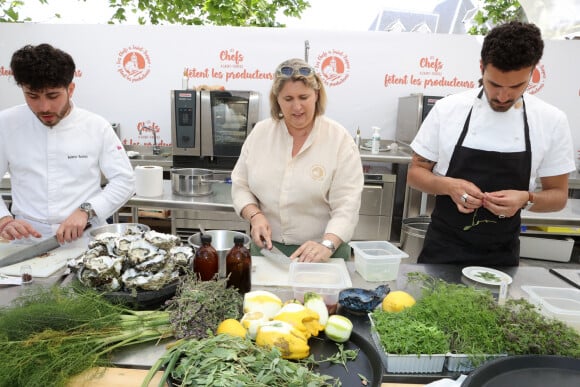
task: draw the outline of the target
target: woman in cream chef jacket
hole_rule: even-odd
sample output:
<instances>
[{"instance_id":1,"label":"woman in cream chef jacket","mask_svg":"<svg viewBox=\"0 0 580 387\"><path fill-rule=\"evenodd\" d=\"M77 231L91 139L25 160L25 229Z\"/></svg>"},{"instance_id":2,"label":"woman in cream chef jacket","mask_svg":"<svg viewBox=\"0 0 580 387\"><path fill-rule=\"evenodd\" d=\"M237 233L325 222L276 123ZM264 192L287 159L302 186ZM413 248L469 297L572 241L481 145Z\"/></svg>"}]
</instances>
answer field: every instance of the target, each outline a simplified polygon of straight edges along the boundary
<instances>
[{"instance_id":1,"label":"woman in cream chef jacket","mask_svg":"<svg viewBox=\"0 0 580 387\"><path fill-rule=\"evenodd\" d=\"M350 258L350 247L346 244L350 239L358 222L358 215L364 181L360 156L352 137L343 126L323 115L326 104L326 94L321 80L312 67L300 59L290 59L279 65L275 72L270 95L271 117L258 123L249 135L242 148L240 157L232 173L232 196L236 212L251 223L252 249L265 247L271 249L273 244L292 259L309 262L326 261L332 256ZM259 255L256 250L252 255Z\"/></svg>"},{"instance_id":2,"label":"woman in cream chef jacket","mask_svg":"<svg viewBox=\"0 0 580 387\"><path fill-rule=\"evenodd\" d=\"M22 88L26 104L13 107L0 112L0 176L10 172L12 199L12 215L8 210L4 202L0 200L0 237L9 240L56 235L60 243L70 242L81 237L88 221L94 226L105 224L107 218L125 203L133 195L135 183L134 172L122 145L108 121L95 114L75 106L71 99L76 86L73 82L75 63L70 55L47 44L35 46L28 45L13 53L11 67L17 85ZM101 172L109 183L101 189Z\"/></svg>"}]
</instances>

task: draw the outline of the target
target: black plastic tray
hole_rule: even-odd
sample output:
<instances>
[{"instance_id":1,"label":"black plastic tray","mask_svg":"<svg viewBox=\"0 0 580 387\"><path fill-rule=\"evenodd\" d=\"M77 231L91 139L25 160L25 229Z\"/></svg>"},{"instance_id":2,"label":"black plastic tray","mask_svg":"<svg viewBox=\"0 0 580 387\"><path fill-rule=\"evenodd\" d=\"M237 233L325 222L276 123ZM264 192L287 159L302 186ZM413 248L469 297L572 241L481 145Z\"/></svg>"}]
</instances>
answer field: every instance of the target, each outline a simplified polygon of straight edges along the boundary
<instances>
[{"instance_id":1,"label":"black plastic tray","mask_svg":"<svg viewBox=\"0 0 580 387\"><path fill-rule=\"evenodd\" d=\"M357 358L353 361L347 361L346 368L341 364L333 364L326 362L315 368L314 371L322 374L331 376L340 380L343 386L363 386L362 381L359 374L365 377L368 381L367 387L377 387L382 385L383 370L382 361L379 354L373 344L364 338L359 334L353 331L349 340L343 344L345 350L354 350L359 349ZM338 352L337 344L321 334L319 337L312 337L309 341L311 352L314 356L316 360L327 358Z\"/></svg>"},{"instance_id":2,"label":"black plastic tray","mask_svg":"<svg viewBox=\"0 0 580 387\"><path fill-rule=\"evenodd\" d=\"M500 358L486 363L472 372L462 383L462 387L511 387L515 386L538 387L552 386L563 387L576 387L580 386L580 359L576 359L567 357L538 355L523 355Z\"/></svg>"}]
</instances>

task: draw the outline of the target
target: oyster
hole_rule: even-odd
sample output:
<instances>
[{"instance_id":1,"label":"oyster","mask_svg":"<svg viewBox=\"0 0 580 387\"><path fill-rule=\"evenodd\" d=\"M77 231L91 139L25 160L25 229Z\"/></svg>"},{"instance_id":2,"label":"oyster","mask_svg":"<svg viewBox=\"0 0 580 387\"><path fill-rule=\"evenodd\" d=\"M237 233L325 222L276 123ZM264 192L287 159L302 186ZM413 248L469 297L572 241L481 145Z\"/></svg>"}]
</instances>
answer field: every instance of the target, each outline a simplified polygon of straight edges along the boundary
<instances>
[{"instance_id":1,"label":"oyster","mask_svg":"<svg viewBox=\"0 0 580 387\"><path fill-rule=\"evenodd\" d=\"M115 240L115 245L114 252L116 255L120 255L127 256L130 249L132 243L140 239L140 235L136 235L132 234L133 235L124 235Z\"/></svg>"},{"instance_id":2,"label":"oyster","mask_svg":"<svg viewBox=\"0 0 580 387\"><path fill-rule=\"evenodd\" d=\"M138 239L132 242L127 253L127 256L131 265L136 265L150 259L157 254L158 248L147 241L143 239Z\"/></svg>"},{"instance_id":3,"label":"oyster","mask_svg":"<svg viewBox=\"0 0 580 387\"><path fill-rule=\"evenodd\" d=\"M158 253L153 256L149 259L136 265L135 269L143 271L156 272L160 271L164 267L168 261L168 256L165 250L159 250Z\"/></svg>"},{"instance_id":4,"label":"oyster","mask_svg":"<svg viewBox=\"0 0 580 387\"><path fill-rule=\"evenodd\" d=\"M99 272L82 268L78 273L78 277L81 282L87 286L101 290L114 291L121 289L121 284L117 276L110 272Z\"/></svg>"},{"instance_id":5,"label":"oyster","mask_svg":"<svg viewBox=\"0 0 580 387\"><path fill-rule=\"evenodd\" d=\"M134 269L129 269L123 274L122 279L126 287L130 289L135 289L139 288L145 290L158 290L179 277L179 272L173 272L161 271L155 274L144 272L139 272Z\"/></svg>"},{"instance_id":6,"label":"oyster","mask_svg":"<svg viewBox=\"0 0 580 387\"><path fill-rule=\"evenodd\" d=\"M123 234L112 232L102 233L96 236L94 240L89 243L89 249L78 257L67 261L68 267L77 274L80 281L87 286L105 291L128 290L159 290L178 278L184 267L191 264L194 254L193 249L189 246L182 246L179 237L154 231L143 232L141 228L135 227L127 228Z\"/></svg>"},{"instance_id":7,"label":"oyster","mask_svg":"<svg viewBox=\"0 0 580 387\"><path fill-rule=\"evenodd\" d=\"M179 237L171 234L160 233L153 230L144 233L144 239L153 245L165 250L169 250L173 247L178 245L182 242Z\"/></svg>"},{"instance_id":8,"label":"oyster","mask_svg":"<svg viewBox=\"0 0 580 387\"><path fill-rule=\"evenodd\" d=\"M169 252L170 256L177 266L186 267L190 265L194 257L194 253L192 247L188 246L174 246Z\"/></svg>"},{"instance_id":9,"label":"oyster","mask_svg":"<svg viewBox=\"0 0 580 387\"><path fill-rule=\"evenodd\" d=\"M84 266L85 270L93 271L97 274L105 273L110 274L117 276L121 275L121 271L123 259L118 257L114 257L108 256L103 255L103 256L94 257L90 259L84 260Z\"/></svg>"}]
</instances>

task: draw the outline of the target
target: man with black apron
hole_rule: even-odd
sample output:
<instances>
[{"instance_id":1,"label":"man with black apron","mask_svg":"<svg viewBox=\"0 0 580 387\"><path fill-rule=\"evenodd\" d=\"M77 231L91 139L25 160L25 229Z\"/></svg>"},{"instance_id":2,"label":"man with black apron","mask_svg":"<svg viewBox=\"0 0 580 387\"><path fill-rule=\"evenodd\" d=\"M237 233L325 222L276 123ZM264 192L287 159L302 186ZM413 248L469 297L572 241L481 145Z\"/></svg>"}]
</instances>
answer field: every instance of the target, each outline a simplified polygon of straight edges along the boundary
<instances>
[{"instance_id":1,"label":"man with black apron","mask_svg":"<svg viewBox=\"0 0 580 387\"><path fill-rule=\"evenodd\" d=\"M543 212L559 210L565 206L568 192L568 173L575 169L570 129L564 113L531 95L524 94L534 70L542 55L543 43L539 29L532 24L512 22L493 29L485 38L481 52L482 88L453 95L438 101L425 120L412 144L414 155L408 174L408 183L411 187L436 195L435 206L422 251L418 258L418 263L453 263L471 265L514 266L519 264L519 238L522 208ZM534 186L537 177L541 178L542 190L535 191Z\"/></svg>"}]
</instances>

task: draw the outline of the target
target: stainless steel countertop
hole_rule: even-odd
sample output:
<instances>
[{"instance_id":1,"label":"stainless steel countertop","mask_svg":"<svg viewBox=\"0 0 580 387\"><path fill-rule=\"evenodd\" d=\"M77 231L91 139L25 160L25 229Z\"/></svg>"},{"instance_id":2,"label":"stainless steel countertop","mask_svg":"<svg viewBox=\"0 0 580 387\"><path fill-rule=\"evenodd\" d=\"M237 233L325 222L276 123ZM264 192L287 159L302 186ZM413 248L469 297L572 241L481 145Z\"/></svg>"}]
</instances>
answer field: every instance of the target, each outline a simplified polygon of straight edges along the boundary
<instances>
[{"instance_id":1,"label":"stainless steel countertop","mask_svg":"<svg viewBox=\"0 0 580 387\"><path fill-rule=\"evenodd\" d=\"M156 197L133 196L125 205L131 207L148 208L184 209L195 210L209 210L233 212L234 210L231 194L231 184L221 183L212 183L212 194L204 196L191 197L174 194L171 187L171 180L163 180L163 195Z\"/></svg>"}]
</instances>

